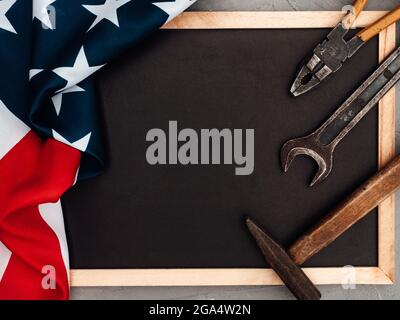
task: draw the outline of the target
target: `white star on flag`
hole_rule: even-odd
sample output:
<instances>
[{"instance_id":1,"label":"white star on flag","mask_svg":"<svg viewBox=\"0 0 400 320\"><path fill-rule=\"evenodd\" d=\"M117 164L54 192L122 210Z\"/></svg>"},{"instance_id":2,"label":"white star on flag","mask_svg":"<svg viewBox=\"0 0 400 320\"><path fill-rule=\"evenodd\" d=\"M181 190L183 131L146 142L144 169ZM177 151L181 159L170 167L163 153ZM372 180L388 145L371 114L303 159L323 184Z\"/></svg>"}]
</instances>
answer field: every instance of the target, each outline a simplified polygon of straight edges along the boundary
<instances>
[{"instance_id":1,"label":"white star on flag","mask_svg":"<svg viewBox=\"0 0 400 320\"><path fill-rule=\"evenodd\" d=\"M1 281L3 276L10 260L12 254L10 250L0 241L0 283Z\"/></svg>"},{"instance_id":2,"label":"white star on flag","mask_svg":"<svg viewBox=\"0 0 400 320\"><path fill-rule=\"evenodd\" d=\"M63 95L69 93L78 92L82 92L86 91L82 88L76 85L70 88L63 91L57 94L51 98L56 112L58 117L59 113L60 114L62 103Z\"/></svg>"},{"instance_id":3,"label":"white star on flag","mask_svg":"<svg viewBox=\"0 0 400 320\"><path fill-rule=\"evenodd\" d=\"M91 132L79 139L74 142L70 142L56 131L53 128L52 130L53 138L58 141L70 146L83 152L85 152L90 141L91 135L92 134Z\"/></svg>"},{"instance_id":4,"label":"white star on flag","mask_svg":"<svg viewBox=\"0 0 400 320\"><path fill-rule=\"evenodd\" d=\"M43 71L43 69L30 69L29 72L29 80L32 80L33 76L34 77Z\"/></svg>"},{"instance_id":5,"label":"white star on flag","mask_svg":"<svg viewBox=\"0 0 400 320\"><path fill-rule=\"evenodd\" d=\"M57 91L58 93L71 88L79 83L104 66L105 65L95 66L90 66L87 60L83 47L82 47L72 67L62 67L54 69L53 72L59 76L67 81L65 87ZM78 87L83 90L82 88Z\"/></svg>"},{"instance_id":6,"label":"white star on flag","mask_svg":"<svg viewBox=\"0 0 400 320\"><path fill-rule=\"evenodd\" d=\"M177 1L161 2L157 2L151 3L156 6L168 14L169 16L168 20L165 22L167 23L173 19L179 14L193 4L194 0L175 0Z\"/></svg>"},{"instance_id":7,"label":"white star on flag","mask_svg":"<svg viewBox=\"0 0 400 320\"><path fill-rule=\"evenodd\" d=\"M6 16L6 14L14 4L15 4L16 0L1 0L0 3L0 29L4 29L5 30L16 34L17 33L13 26L12 25L9 20Z\"/></svg>"},{"instance_id":8,"label":"white star on flag","mask_svg":"<svg viewBox=\"0 0 400 320\"><path fill-rule=\"evenodd\" d=\"M30 130L28 126L13 114L4 103L0 100L0 155L0 160L12 149L13 149Z\"/></svg>"},{"instance_id":9,"label":"white star on flag","mask_svg":"<svg viewBox=\"0 0 400 320\"><path fill-rule=\"evenodd\" d=\"M32 5L33 15L33 19L37 18L37 19L41 21L43 25L50 29L53 29L54 27L52 24L50 16L48 10L48 6L55 2L57 0L33 0Z\"/></svg>"},{"instance_id":10,"label":"white star on flag","mask_svg":"<svg viewBox=\"0 0 400 320\"><path fill-rule=\"evenodd\" d=\"M95 15L96 15L96 19L88 30L90 30L100 22L104 19L107 19L118 27L119 27L119 22L118 18L117 11L120 7L126 4L132 0L106 0L103 5L83 5L83 7Z\"/></svg>"}]
</instances>

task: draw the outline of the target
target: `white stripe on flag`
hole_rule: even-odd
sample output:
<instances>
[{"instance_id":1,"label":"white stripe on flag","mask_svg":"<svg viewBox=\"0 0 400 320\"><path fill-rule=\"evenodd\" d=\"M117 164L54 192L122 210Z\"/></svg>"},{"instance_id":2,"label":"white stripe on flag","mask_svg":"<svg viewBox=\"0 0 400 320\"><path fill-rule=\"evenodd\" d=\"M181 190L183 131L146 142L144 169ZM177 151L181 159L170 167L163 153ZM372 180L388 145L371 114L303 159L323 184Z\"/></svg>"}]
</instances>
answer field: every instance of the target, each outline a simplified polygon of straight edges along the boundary
<instances>
[{"instance_id":1,"label":"white stripe on flag","mask_svg":"<svg viewBox=\"0 0 400 320\"><path fill-rule=\"evenodd\" d=\"M1 281L6 269L9 262L12 254L10 250L0 241L0 281Z\"/></svg>"},{"instance_id":2,"label":"white stripe on flag","mask_svg":"<svg viewBox=\"0 0 400 320\"><path fill-rule=\"evenodd\" d=\"M13 114L4 104L0 99L0 160L30 131L30 128Z\"/></svg>"},{"instance_id":3,"label":"white stripe on flag","mask_svg":"<svg viewBox=\"0 0 400 320\"><path fill-rule=\"evenodd\" d=\"M39 211L43 219L50 227L56 235L59 241L61 249L61 252L65 267L67 271L68 279L69 281L69 256L67 242L64 225L64 221L61 204L60 199L57 203L52 203L42 204L38 206Z\"/></svg>"}]
</instances>

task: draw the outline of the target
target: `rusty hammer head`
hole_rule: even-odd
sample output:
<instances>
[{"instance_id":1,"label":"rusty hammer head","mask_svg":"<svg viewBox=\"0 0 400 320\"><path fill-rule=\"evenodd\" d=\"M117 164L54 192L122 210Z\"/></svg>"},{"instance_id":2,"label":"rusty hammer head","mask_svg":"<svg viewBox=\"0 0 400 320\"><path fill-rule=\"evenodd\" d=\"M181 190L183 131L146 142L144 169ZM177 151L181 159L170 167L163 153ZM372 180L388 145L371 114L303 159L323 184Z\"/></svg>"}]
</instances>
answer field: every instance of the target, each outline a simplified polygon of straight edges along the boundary
<instances>
[{"instance_id":1,"label":"rusty hammer head","mask_svg":"<svg viewBox=\"0 0 400 320\"><path fill-rule=\"evenodd\" d=\"M300 300L319 300L321 296L320 292L302 270L292 259L286 251L260 228L251 218L246 217L246 224L250 232L256 241L257 244L264 256L266 261L279 276L296 298Z\"/></svg>"}]
</instances>

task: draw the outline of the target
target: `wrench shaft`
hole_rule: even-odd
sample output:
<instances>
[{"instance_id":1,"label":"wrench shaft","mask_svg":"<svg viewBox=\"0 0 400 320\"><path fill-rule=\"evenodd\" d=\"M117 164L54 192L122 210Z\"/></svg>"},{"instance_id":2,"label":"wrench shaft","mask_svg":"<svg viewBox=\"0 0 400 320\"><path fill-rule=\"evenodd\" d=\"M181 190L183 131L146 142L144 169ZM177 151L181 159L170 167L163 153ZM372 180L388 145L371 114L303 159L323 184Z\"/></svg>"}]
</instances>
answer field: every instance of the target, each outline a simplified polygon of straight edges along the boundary
<instances>
[{"instance_id":1,"label":"wrench shaft","mask_svg":"<svg viewBox=\"0 0 400 320\"><path fill-rule=\"evenodd\" d=\"M337 145L379 101L400 79L400 46L390 55L366 81L344 102L328 120L312 133L306 136L289 140L283 146L281 150L281 164L285 172L288 170L294 158L300 155L306 155L312 157L317 163L319 168L310 185L313 186L323 181L331 172L333 165L333 154Z\"/></svg>"},{"instance_id":2,"label":"wrench shaft","mask_svg":"<svg viewBox=\"0 0 400 320\"><path fill-rule=\"evenodd\" d=\"M374 107L377 103L395 84L400 78L400 47L373 73L337 111L333 116L328 119L326 123L322 125L318 135L321 145L338 144L343 137Z\"/></svg>"},{"instance_id":3,"label":"wrench shaft","mask_svg":"<svg viewBox=\"0 0 400 320\"><path fill-rule=\"evenodd\" d=\"M367 114L377 103L395 84L400 78L400 55L395 51L396 58L392 62L384 64L346 101L335 115L329 119L323 127L319 136L319 140L322 145L327 145L333 142L336 144Z\"/></svg>"}]
</instances>

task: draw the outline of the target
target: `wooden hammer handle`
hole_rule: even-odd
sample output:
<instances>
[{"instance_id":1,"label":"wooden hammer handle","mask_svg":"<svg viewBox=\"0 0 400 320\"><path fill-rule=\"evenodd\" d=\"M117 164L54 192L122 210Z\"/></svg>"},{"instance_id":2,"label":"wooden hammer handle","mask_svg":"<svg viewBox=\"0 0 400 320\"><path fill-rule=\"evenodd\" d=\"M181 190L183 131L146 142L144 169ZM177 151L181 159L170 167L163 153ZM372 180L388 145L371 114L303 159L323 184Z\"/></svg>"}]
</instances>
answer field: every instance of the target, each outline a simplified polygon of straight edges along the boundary
<instances>
[{"instance_id":1,"label":"wooden hammer handle","mask_svg":"<svg viewBox=\"0 0 400 320\"><path fill-rule=\"evenodd\" d=\"M394 160L361 186L325 218L299 239L290 247L289 254L298 265L300 265L331 243L357 222L365 216L400 187L400 156L397 156Z\"/></svg>"},{"instance_id":2,"label":"wooden hammer handle","mask_svg":"<svg viewBox=\"0 0 400 320\"><path fill-rule=\"evenodd\" d=\"M370 26L364 29L357 34L357 35L362 41L366 42L389 26L396 22L400 19L400 7L399 5L396 9L390 12L386 15Z\"/></svg>"}]
</instances>

